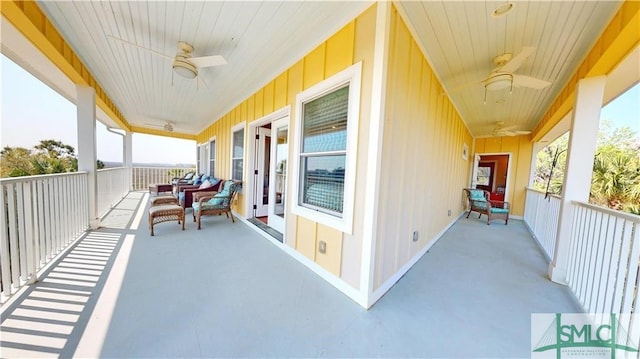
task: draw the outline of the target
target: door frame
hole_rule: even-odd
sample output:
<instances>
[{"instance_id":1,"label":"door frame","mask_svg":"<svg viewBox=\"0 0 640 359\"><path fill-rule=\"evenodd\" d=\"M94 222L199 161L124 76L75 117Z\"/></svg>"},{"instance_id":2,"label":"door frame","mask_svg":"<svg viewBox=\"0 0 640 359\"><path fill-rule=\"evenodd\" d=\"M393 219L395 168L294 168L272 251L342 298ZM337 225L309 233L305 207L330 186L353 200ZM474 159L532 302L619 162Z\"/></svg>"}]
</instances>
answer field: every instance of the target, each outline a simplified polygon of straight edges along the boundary
<instances>
[{"instance_id":1,"label":"door frame","mask_svg":"<svg viewBox=\"0 0 640 359\"><path fill-rule=\"evenodd\" d=\"M473 187L470 188L475 188L476 182L477 172L477 168L480 161L475 161L476 158L480 158L483 156L500 156L505 155L508 157L507 166L507 175L505 187L504 197L507 202L509 197L511 188L510 189L510 184L512 173L512 162L513 156L511 152L494 152L492 153L476 153L474 156L474 165L472 173L473 178L471 184Z\"/></svg>"},{"instance_id":2,"label":"door frame","mask_svg":"<svg viewBox=\"0 0 640 359\"><path fill-rule=\"evenodd\" d=\"M271 158L272 160L270 164L271 166L269 184L269 196L268 211L267 211L269 226L279 231L283 234L283 244L286 230L287 208L286 202L289 196L287 184L290 172L286 172L285 179L283 185L283 193L285 194L283 203L284 211L284 217L282 218L275 214L276 204L271 199L277 197L276 189L277 181L276 177L277 173L277 163L278 129L286 127L287 129L287 145L290 146L290 137L291 133L290 128L290 118L285 117L271 123ZM289 152L288 150L286 155L287 165L289 165ZM273 220L273 226L271 225Z\"/></svg>"},{"instance_id":3,"label":"door frame","mask_svg":"<svg viewBox=\"0 0 640 359\"><path fill-rule=\"evenodd\" d=\"M244 191L245 197L245 218L253 218L253 206L255 195L255 176L254 174L256 154L256 144L255 137L250 137L247 141L245 156L247 175L246 183L242 186L247 190ZM291 106L288 105L256 120L249 123L248 126L247 133L251 136L255 136L256 130L259 127L276 121L285 117L291 117Z\"/></svg>"}]
</instances>

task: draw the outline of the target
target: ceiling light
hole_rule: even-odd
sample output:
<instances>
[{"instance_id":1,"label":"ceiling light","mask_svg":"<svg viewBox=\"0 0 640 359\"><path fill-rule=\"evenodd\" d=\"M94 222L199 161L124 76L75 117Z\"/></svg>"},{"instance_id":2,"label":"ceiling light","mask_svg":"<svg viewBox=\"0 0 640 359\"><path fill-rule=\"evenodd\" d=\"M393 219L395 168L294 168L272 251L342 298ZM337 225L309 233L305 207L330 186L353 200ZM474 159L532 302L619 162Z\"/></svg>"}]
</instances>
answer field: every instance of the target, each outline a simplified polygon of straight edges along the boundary
<instances>
[{"instance_id":1,"label":"ceiling light","mask_svg":"<svg viewBox=\"0 0 640 359\"><path fill-rule=\"evenodd\" d=\"M188 79L194 79L198 74L197 68L192 64L188 61L186 59L176 58L173 63L173 70L179 75Z\"/></svg>"},{"instance_id":2,"label":"ceiling light","mask_svg":"<svg viewBox=\"0 0 640 359\"><path fill-rule=\"evenodd\" d=\"M485 89L488 90L493 91L512 87L513 75L508 73L500 73L490 77L485 83Z\"/></svg>"},{"instance_id":3,"label":"ceiling light","mask_svg":"<svg viewBox=\"0 0 640 359\"><path fill-rule=\"evenodd\" d=\"M495 18L501 17L506 15L513 10L514 6L514 3L510 2L503 3L505 4L500 5L493 11L492 16Z\"/></svg>"}]
</instances>

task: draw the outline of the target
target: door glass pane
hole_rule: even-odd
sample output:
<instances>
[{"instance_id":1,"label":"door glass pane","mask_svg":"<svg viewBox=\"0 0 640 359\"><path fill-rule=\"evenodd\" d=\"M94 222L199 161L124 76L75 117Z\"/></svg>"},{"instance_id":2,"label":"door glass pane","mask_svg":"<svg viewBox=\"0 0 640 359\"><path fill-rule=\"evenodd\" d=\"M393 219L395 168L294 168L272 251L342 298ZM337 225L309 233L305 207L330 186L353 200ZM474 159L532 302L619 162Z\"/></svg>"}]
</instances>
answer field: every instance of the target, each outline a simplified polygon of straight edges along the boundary
<instances>
[{"instance_id":1,"label":"door glass pane","mask_svg":"<svg viewBox=\"0 0 640 359\"><path fill-rule=\"evenodd\" d=\"M269 186L270 166L270 162L271 136L265 136L264 146L264 150L263 177L262 205L268 205L269 200L268 195L269 197Z\"/></svg>"},{"instance_id":2,"label":"door glass pane","mask_svg":"<svg viewBox=\"0 0 640 359\"><path fill-rule=\"evenodd\" d=\"M277 134L276 155L276 173L275 177L276 181L275 188L276 188L275 209L275 214L284 218L284 211L286 180L287 165L288 145L287 141L288 135L288 129L285 127L278 129Z\"/></svg>"}]
</instances>

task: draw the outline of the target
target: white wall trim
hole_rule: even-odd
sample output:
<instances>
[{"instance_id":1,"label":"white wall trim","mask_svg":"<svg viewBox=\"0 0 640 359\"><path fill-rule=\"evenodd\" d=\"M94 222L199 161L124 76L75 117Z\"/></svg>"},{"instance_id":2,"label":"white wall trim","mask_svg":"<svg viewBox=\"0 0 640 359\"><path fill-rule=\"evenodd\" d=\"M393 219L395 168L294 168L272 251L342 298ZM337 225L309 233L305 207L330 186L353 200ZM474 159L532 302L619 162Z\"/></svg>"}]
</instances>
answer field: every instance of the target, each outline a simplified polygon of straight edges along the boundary
<instances>
[{"instance_id":1,"label":"white wall trim","mask_svg":"<svg viewBox=\"0 0 640 359\"><path fill-rule=\"evenodd\" d=\"M376 228L378 215L379 189L384 129L384 119L387 82L388 64L387 58L389 43L389 28L391 20L391 2L378 2L377 7L376 29L374 50L370 121L369 138L369 146L368 151L364 210L362 251L360 277L360 289L368 295L373 291L375 267L375 250L377 242L377 232ZM370 301L367 297L366 305Z\"/></svg>"},{"instance_id":2,"label":"white wall trim","mask_svg":"<svg viewBox=\"0 0 640 359\"><path fill-rule=\"evenodd\" d=\"M265 232L249 222L243 217L238 215L237 218L241 220L246 226L262 236L274 245L298 261L355 302L367 310L371 306L367 306L367 298L366 294L350 286L344 281L314 262L310 260L302 254L291 247L278 241ZM235 210L233 213L236 214Z\"/></svg>"},{"instance_id":3,"label":"white wall trim","mask_svg":"<svg viewBox=\"0 0 640 359\"><path fill-rule=\"evenodd\" d=\"M400 280L428 251L430 249L438 242L441 238L467 211L463 211L440 232L418 253L413 257L375 291L371 295L368 299L367 308L369 308L375 304L378 300L392 288L394 284Z\"/></svg>"}]
</instances>

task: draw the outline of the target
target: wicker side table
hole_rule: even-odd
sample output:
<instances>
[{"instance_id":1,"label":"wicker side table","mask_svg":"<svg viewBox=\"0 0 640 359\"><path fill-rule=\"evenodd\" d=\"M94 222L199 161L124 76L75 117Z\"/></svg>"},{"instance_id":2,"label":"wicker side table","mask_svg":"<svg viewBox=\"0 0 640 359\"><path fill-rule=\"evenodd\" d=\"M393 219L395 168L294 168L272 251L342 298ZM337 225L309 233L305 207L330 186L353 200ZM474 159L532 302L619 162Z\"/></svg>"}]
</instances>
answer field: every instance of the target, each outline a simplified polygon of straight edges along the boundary
<instances>
[{"instance_id":1,"label":"wicker side table","mask_svg":"<svg viewBox=\"0 0 640 359\"><path fill-rule=\"evenodd\" d=\"M181 206L174 204L165 204L154 206L149 208L149 227L151 236L154 236L154 225L158 223L177 220L178 224L182 223L182 230L186 229L185 228L184 216L184 210Z\"/></svg>"}]
</instances>

